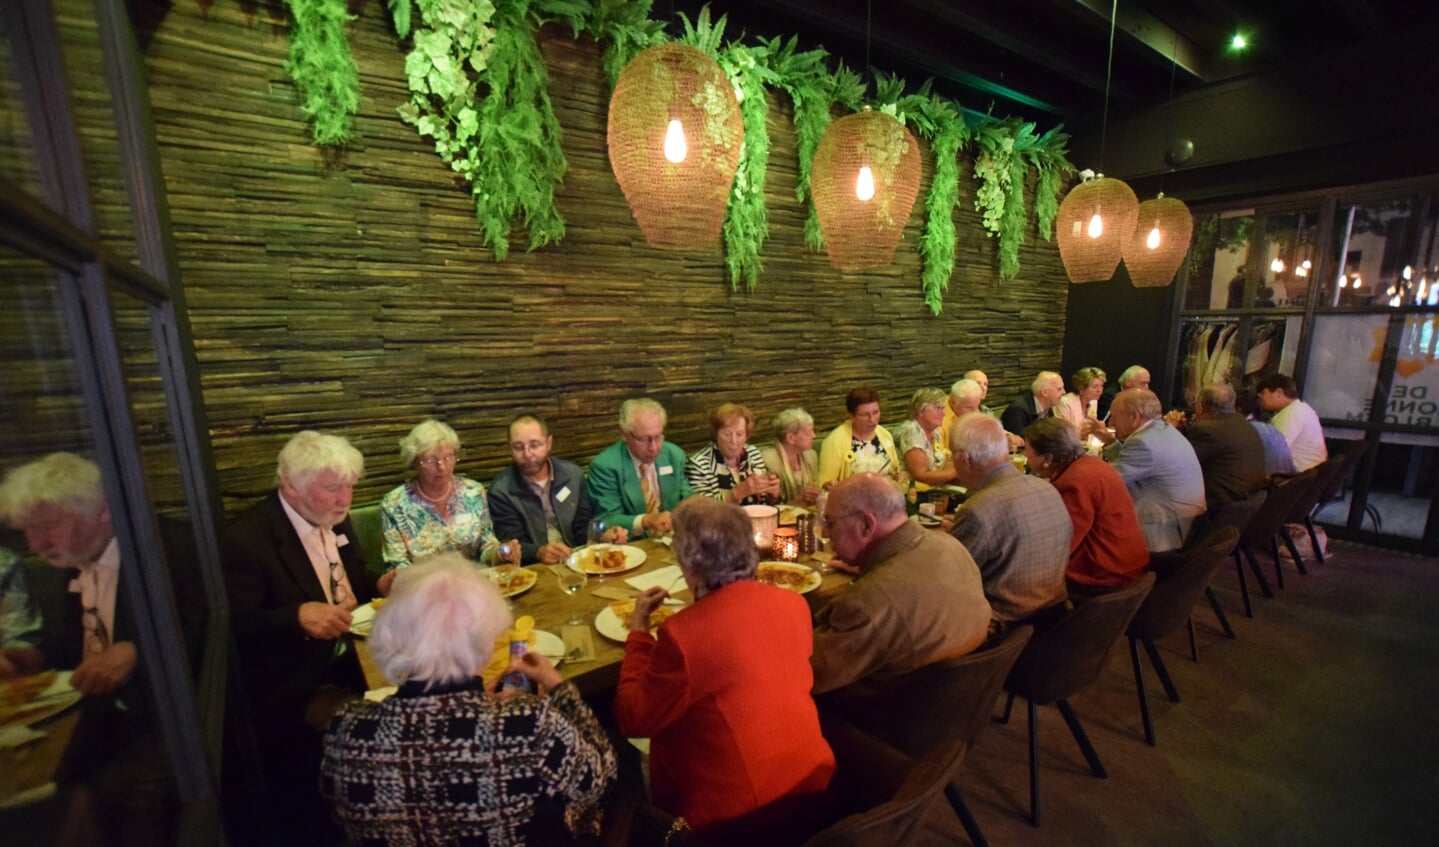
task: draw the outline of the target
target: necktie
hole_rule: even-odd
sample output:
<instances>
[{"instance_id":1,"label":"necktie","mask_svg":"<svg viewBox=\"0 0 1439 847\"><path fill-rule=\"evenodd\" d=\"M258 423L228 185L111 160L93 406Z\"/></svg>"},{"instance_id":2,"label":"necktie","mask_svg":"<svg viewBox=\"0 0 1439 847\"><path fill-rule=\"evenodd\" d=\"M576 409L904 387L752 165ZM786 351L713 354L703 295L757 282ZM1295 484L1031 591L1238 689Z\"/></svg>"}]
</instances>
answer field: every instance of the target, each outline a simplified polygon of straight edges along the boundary
<instances>
[{"instance_id":1,"label":"necktie","mask_svg":"<svg viewBox=\"0 0 1439 847\"><path fill-rule=\"evenodd\" d=\"M659 512L659 500L653 484L651 483L652 465L646 464L641 466L641 491L645 502L646 512L650 514L655 514Z\"/></svg>"}]
</instances>

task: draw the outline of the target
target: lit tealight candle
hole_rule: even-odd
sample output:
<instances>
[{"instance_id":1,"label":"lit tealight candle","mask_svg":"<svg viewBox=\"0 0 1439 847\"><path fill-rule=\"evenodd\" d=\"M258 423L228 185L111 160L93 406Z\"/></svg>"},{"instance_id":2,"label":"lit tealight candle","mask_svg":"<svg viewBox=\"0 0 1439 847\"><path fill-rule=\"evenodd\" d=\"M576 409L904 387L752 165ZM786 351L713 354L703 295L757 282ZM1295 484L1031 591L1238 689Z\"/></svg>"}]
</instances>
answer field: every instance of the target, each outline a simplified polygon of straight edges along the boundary
<instances>
[{"instance_id":1,"label":"lit tealight candle","mask_svg":"<svg viewBox=\"0 0 1439 847\"><path fill-rule=\"evenodd\" d=\"M773 531L772 553L777 560L788 562L797 561L799 550L798 531L792 527L780 527Z\"/></svg>"}]
</instances>

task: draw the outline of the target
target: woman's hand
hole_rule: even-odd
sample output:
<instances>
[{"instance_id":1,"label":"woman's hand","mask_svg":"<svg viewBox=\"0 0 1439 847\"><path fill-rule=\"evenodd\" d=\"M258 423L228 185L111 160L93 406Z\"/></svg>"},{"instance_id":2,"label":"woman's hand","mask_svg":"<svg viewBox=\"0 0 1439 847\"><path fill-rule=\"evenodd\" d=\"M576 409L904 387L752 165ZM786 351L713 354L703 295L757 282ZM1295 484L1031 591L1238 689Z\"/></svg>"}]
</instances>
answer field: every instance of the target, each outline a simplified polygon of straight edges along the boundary
<instances>
[{"instance_id":1,"label":"woman's hand","mask_svg":"<svg viewBox=\"0 0 1439 847\"><path fill-rule=\"evenodd\" d=\"M803 498L804 502L811 504L815 503L818 497L820 490L820 486L811 484L804 487Z\"/></svg>"},{"instance_id":2,"label":"woman's hand","mask_svg":"<svg viewBox=\"0 0 1439 847\"><path fill-rule=\"evenodd\" d=\"M496 554L499 561L517 565L521 564L522 558L522 549L517 539L511 539L500 544Z\"/></svg>"},{"instance_id":3,"label":"woman's hand","mask_svg":"<svg viewBox=\"0 0 1439 847\"><path fill-rule=\"evenodd\" d=\"M492 686L491 693L502 701L516 695L516 690L504 690L502 686L505 678L511 673L518 672L527 678L534 684L537 694L544 696L564 682L562 676L550 660L538 653L528 652L513 660Z\"/></svg>"},{"instance_id":4,"label":"woman's hand","mask_svg":"<svg viewBox=\"0 0 1439 847\"><path fill-rule=\"evenodd\" d=\"M382 596L388 596L399 569L395 568L383 574L377 581L377 591Z\"/></svg>"},{"instance_id":5,"label":"woman's hand","mask_svg":"<svg viewBox=\"0 0 1439 847\"><path fill-rule=\"evenodd\" d=\"M537 550L536 555L540 562L547 564L556 564L564 562L572 552L568 546L557 542L543 545Z\"/></svg>"},{"instance_id":6,"label":"woman's hand","mask_svg":"<svg viewBox=\"0 0 1439 847\"><path fill-rule=\"evenodd\" d=\"M668 590L655 586L636 596L635 601L635 608L628 622L628 628L630 632L643 632L648 633L650 630L649 617L669 596Z\"/></svg>"}]
</instances>

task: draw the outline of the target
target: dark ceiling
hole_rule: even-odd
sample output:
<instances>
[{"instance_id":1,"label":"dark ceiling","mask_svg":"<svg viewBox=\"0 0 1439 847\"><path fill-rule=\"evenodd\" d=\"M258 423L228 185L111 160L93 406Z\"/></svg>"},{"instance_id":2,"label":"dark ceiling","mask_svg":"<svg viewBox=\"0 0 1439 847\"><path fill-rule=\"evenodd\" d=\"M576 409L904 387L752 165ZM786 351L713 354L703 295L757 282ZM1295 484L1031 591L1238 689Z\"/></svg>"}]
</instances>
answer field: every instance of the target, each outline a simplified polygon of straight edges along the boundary
<instances>
[{"instance_id":1,"label":"dark ceiling","mask_svg":"<svg viewBox=\"0 0 1439 847\"><path fill-rule=\"evenodd\" d=\"M861 70L867 53L871 68L899 74L916 85L932 77L938 90L973 112L1023 116L1044 125L1096 116L1103 109L1112 0L710 0L712 15L728 14L727 36L799 35L801 48L820 46ZM1111 116L1165 101L1172 88L1178 94L1206 84L1279 67L1439 21L1439 4L1429 0L1118 0L1110 104ZM1245 33L1251 46L1240 54L1228 49L1235 32ZM700 2L670 2L671 8L693 14ZM666 13L666 0L655 0L654 15Z\"/></svg>"}]
</instances>

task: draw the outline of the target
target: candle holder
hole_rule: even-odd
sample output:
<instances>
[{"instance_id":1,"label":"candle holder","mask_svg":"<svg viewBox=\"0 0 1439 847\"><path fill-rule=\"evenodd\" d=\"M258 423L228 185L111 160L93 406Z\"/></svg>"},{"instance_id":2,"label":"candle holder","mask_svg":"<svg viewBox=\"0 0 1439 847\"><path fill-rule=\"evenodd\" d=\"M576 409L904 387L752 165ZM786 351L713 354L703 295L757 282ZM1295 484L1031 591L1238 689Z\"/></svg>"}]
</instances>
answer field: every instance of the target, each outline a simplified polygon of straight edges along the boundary
<instances>
[{"instance_id":1,"label":"candle holder","mask_svg":"<svg viewBox=\"0 0 1439 847\"><path fill-rule=\"evenodd\" d=\"M773 534L778 524L778 510L775 506L751 504L742 507L749 517L756 546L762 550L768 550L772 544Z\"/></svg>"},{"instance_id":2,"label":"candle holder","mask_svg":"<svg viewBox=\"0 0 1439 847\"><path fill-rule=\"evenodd\" d=\"M799 550L799 542L798 531L793 527L786 527L775 528L772 535L772 553L775 559L786 562L794 562L798 560Z\"/></svg>"}]
</instances>

